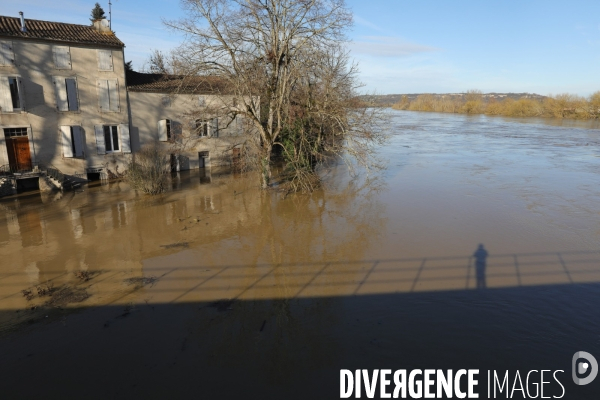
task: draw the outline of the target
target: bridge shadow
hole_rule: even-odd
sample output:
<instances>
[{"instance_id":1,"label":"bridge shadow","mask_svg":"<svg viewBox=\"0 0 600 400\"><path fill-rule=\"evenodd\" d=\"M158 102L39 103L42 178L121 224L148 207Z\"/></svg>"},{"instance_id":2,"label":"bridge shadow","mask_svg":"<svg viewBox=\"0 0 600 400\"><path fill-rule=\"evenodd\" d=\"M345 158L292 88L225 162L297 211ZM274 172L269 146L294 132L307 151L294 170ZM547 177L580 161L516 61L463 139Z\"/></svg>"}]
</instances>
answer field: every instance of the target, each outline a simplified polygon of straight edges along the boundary
<instances>
[{"instance_id":1,"label":"bridge shadow","mask_svg":"<svg viewBox=\"0 0 600 400\"><path fill-rule=\"evenodd\" d=\"M153 291L148 286L139 288L140 301L125 304L73 309L3 310L0 314L27 314L27 321L19 328L0 335L0 350L2 354L0 390L9 398L61 397L110 398L181 398L200 393L204 398L327 399L339 397L339 369L396 369L435 368L445 369L480 368L480 398L486 398L486 370L564 370L558 375L569 399L595 398L597 387L575 387L570 377L570 357L582 348L594 354L600 354L597 333L600 329L600 310L596 305L600 290L600 283L467 290L327 297L307 297L280 299L225 299L218 301L154 302L146 297ZM560 395L560 389L554 381L545 387L546 395Z\"/></svg>"}]
</instances>

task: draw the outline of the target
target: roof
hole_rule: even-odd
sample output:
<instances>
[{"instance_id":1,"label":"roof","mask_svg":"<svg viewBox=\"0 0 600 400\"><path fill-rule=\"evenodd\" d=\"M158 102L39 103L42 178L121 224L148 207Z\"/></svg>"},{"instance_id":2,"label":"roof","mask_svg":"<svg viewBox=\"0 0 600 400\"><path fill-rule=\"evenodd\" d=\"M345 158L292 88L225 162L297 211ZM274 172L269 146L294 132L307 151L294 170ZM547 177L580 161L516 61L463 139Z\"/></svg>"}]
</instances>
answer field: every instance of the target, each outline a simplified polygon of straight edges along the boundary
<instances>
[{"instance_id":1,"label":"roof","mask_svg":"<svg viewBox=\"0 0 600 400\"><path fill-rule=\"evenodd\" d=\"M142 73L134 71L126 71L127 90L131 92L145 92L164 93L169 94L173 93L184 94L227 94L227 83L221 78L214 76L190 76L172 75L149 73Z\"/></svg>"},{"instance_id":2,"label":"roof","mask_svg":"<svg viewBox=\"0 0 600 400\"><path fill-rule=\"evenodd\" d=\"M99 32L93 25L82 25L27 19L25 19L26 32L21 32L21 27L20 18L16 17L0 16L0 36L6 36L20 38L49 40L53 41L90 44L98 44L102 45L124 47L124 43L119 40L112 31L104 32Z\"/></svg>"}]
</instances>

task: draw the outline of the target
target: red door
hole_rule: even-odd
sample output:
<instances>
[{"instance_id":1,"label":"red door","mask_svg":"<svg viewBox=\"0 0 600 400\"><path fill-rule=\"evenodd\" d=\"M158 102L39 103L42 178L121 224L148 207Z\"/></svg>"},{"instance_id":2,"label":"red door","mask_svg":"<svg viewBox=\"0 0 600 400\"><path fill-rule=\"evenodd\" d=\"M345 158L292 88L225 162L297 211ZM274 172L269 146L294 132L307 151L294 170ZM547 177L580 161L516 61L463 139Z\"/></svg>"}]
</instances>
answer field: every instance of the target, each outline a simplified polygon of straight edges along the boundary
<instances>
[{"instance_id":1,"label":"red door","mask_svg":"<svg viewBox=\"0 0 600 400\"><path fill-rule=\"evenodd\" d=\"M32 169L31 161L31 157L28 139L27 137L13 137L6 139L6 144L10 167L12 172L24 171L28 171Z\"/></svg>"}]
</instances>

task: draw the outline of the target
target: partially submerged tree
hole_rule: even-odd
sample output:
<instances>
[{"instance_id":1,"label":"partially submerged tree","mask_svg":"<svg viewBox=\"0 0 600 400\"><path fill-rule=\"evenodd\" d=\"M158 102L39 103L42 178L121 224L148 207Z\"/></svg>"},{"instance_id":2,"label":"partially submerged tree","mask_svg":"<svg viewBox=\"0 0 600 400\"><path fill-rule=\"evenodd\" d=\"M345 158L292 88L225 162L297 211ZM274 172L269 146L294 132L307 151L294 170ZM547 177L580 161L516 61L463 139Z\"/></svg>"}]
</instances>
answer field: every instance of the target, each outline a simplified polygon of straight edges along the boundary
<instances>
[{"instance_id":1,"label":"partially submerged tree","mask_svg":"<svg viewBox=\"0 0 600 400\"><path fill-rule=\"evenodd\" d=\"M168 157L168 152L157 143L153 143L142 147L129 164L125 178L126 180L134 189L139 190L147 194L155 195L165 191L168 183L170 168L170 161Z\"/></svg>"},{"instance_id":2,"label":"partially submerged tree","mask_svg":"<svg viewBox=\"0 0 600 400\"><path fill-rule=\"evenodd\" d=\"M372 159L373 145L383 139L383 132L374 111L358 107L355 99L356 71L343 47L346 32L352 24L352 17L343 0L181 0L188 18L166 24L186 34L186 40L175 53L179 71L189 77L216 76L224 82L223 105L220 111L230 117L241 116L253 127L254 137L249 136L248 141L256 145L256 163L261 172L263 189L268 187L271 176L271 162L274 150L282 153L297 189L310 190L318 180L316 170L328 157L335 155L353 155L361 164L368 165ZM228 106L232 96L237 100L238 105Z\"/></svg>"},{"instance_id":3,"label":"partially submerged tree","mask_svg":"<svg viewBox=\"0 0 600 400\"><path fill-rule=\"evenodd\" d=\"M100 5L99 3L95 3L95 5L91 12L91 16L90 21L93 22L97 20L104 19L105 17L105 13L103 9Z\"/></svg>"}]
</instances>

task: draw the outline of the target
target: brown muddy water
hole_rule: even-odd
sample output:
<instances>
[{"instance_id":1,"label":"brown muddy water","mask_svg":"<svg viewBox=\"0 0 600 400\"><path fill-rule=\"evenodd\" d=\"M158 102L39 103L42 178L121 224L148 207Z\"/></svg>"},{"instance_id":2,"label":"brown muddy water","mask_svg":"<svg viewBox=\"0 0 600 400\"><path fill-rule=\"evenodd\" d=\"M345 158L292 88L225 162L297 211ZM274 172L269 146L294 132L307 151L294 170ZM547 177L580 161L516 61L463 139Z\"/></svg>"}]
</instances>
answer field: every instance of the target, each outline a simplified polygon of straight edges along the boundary
<instances>
[{"instance_id":1,"label":"brown muddy water","mask_svg":"<svg viewBox=\"0 0 600 400\"><path fill-rule=\"evenodd\" d=\"M396 111L391 114L391 143L378 151L388 167L369 186L366 177L351 178L341 166L326 177L327 189L313 194L288 196L257 190L254 177L193 171L173 177L173 191L156 198L137 194L122 182L85 187L82 191L50 194L30 193L0 200L0 393L6 398L278 398L339 398L339 369L480 368L480 398L485 398L486 370L565 370L560 377L568 399L599 398L600 381L577 387L571 379L571 357L581 350L600 356L600 124L591 122L515 119Z\"/></svg>"}]
</instances>

